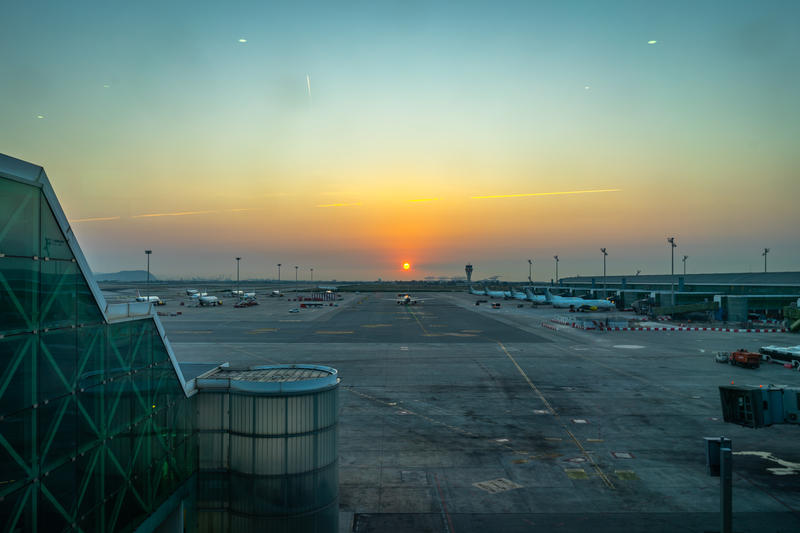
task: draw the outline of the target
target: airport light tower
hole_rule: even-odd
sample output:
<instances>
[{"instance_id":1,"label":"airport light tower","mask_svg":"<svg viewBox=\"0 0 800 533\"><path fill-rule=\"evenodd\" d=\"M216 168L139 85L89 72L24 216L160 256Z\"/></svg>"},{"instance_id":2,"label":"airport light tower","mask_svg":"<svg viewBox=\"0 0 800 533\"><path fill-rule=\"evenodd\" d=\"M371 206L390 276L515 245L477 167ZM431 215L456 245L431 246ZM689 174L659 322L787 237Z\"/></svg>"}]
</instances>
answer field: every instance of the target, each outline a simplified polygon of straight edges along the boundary
<instances>
[{"instance_id":1,"label":"airport light tower","mask_svg":"<svg viewBox=\"0 0 800 533\"><path fill-rule=\"evenodd\" d=\"M666 239L670 245L671 249L671 305L675 306L674 276L674 251L677 246L675 242L675 237L670 237Z\"/></svg>"},{"instance_id":2,"label":"airport light tower","mask_svg":"<svg viewBox=\"0 0 800 533\"><path fill-rule=\"evenodd\" d=\"M145 252L147 259L147 267L146 290L148 304L150 301L149 287L150 273L150 255L152 254L152 250L145 250Z\"/></svg>"},{"instance_id":3,"label":"airport light tower","mask_svg":"<svg viewBox=\"0 0 800 533\"><path fill-rule=\"evenodd\" d=\"M608 254L606 248L601 248L601 252L603 253L603 276L604 298L607 298L606 274L606 258Z\"/></svg>"},{"instance_id":4,"label":"airport light tower","mask_svg":"<svg viewBox=\"0 0 800 533\"><path fill-rule=\"evenodd\" d=\"M762 254L764 258L764 273L767 273L767 255L770 251L770 249L768 248L764 248Z\"/></svg>"},{"instance_id":5,"label":"airport light tower","mask_svg":"<svg viewBox=\"0 0 800 533\"><path fill-rule=\"evenodd\" d=\"M529 267L529 274L528 278L531 285L533 285L532 278L532 265L533 261L532 259L528 259Z\"/></svg>"},{"instance_id":6,"label":"airport light tower","mask_svg":"<svg viewBox=\"0 0 800 533\"><path fill-rule=\"evenodd\" d=\"M296 265L294 266L296 275L295 294L298 290L298 271L299 267Z\"/></svg>"},{"instance_id":7,"label":"airport light tower","mask_svg":"<svg viewBox=\"0 0 800 533\"><path fill-rule=\"evenodd\" d=\"M313 284L313 277L314 269L312 266L310 269L310 280Z\"/></svg>"},{"instance_id":8,"label":"airport light tower","mask_svg":"<svg viewBox=\"0 0 800 533\"><path fill-rule=\"evenodd\" d=\"M237 272L237 276L236 293L237 297L240 298L239 282L240 278L239 274L240 272L239 268L241 257L236 257Z\"/></svg>"},{"instance_id":9,"label":"airport light tower","mask_svg":"<svg viewBox=\"0 0 800 533\"><path fill-rule=\"evenodd\" d=\"M280 283L280 278L281 280L280 273L280 269L282 265L283 264L279 264L281 263L277 264L278 274L278 283Z\"/></svg>"},{"instance_id":10,"label":"airport light tower","mask_svg":"<svg viewBox=\"0 0 800 533\"><path fill-rule=\"evenodd\" d=\"M688 258L688 255L684 255L682 259L683 263L683 272L684 278L686 275L686 262Z\"/></svg>"},{"instance_id":11,"label":"airport light tower","mask_svg":"<svg viewBox=\"0 0 800 533\"><path fill-rule=\"evenodd\" d=\"M471 278L473 270L473 266L471 264L467 264L465 267L465 271L467 278L467 284L470 285L471 283Z\"/></svg>"},{"instance_id":12,"label":"airport light tower","mask_svg":"<svg viewBox=\"0 0 800 533\"><path fill-rule=\"evenodd\" d=\"M559 281L558 277L558 273L559 257L558 255L554 255L555 265L555 282L557 285Z\"/></svg>"}]
</instances>

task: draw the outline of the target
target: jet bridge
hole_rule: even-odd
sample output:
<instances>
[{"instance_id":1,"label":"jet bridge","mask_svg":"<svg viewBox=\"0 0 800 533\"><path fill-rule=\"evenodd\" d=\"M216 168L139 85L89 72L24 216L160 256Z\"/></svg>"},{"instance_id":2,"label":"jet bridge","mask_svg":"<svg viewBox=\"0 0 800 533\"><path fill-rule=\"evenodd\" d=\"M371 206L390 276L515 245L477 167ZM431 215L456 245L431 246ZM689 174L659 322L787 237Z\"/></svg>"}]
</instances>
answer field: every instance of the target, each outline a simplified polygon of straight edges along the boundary
<instances>
[{"instance_id":1,"label":"jet bridge","mask_svg":"<svg viewBox=\"0 0 800 533\"><path fill-rule=\"evenodd\" d=\"M719 386L723 417L725 422L753 428L766 427L775 424L800 424L800 388L792 388L777 385L759 386L748 385L744 386Z\"/></svg>"}]
</instances>

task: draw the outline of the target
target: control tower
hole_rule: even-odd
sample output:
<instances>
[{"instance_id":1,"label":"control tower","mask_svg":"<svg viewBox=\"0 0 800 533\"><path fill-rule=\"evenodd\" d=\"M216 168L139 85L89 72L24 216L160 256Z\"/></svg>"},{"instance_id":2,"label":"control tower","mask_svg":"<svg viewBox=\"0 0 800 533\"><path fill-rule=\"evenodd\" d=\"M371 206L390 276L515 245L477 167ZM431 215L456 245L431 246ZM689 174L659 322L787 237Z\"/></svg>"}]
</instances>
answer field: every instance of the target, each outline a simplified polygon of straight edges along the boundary
<instances>
[{"instance_id":1,"label":"control tower","mask_svg":"<svg viewBox=\"0 0 800 533\"><path fill-rule=\"evenodd\" d=\"M467 284L471 284L471 276L473 271L473 267L470 263L465 266L465 271L467 278Z\"/></svg>"}]
</instances>

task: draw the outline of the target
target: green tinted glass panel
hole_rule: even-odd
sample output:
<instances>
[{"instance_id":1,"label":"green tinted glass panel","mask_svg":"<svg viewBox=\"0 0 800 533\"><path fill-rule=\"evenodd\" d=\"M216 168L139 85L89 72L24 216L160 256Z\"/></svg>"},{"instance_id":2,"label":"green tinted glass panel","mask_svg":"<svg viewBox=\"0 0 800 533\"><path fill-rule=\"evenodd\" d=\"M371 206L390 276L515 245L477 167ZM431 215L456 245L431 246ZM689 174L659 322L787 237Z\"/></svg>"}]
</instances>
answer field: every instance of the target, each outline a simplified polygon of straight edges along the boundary
<instances>
[{"instance_id":1,"label":"green tinted glass panel","mask_svg":"<svg viewBox=\"0 0 800 533\"><path fill-rule=\"evenodd\" d=\"M40 192L37 187L31 186L0 178L0 252L7 255L28 256L40 256L39 243L39 202Z\"/></svg>"},{"instance_id":2,"label":"green tinted glass panel","mask_svg":"<svg viewBox=\"0 0 800 533\"><path fill-rule=\"evenodd\" d=\"M0 259L0 334L7 335L24 331L28 332L38 329L38 299L40 262L27 258L15 258L5 257Z\"/></svg>"},{"instance_id":3,"label":"green tinted glass panel","mask_svg":"<svg viewBox=\"0 0 800 533\"><path fill-rule=\"evenodd\" d=\"M71 328L64 330L57 330L39 334L40 344L38 366L38 402L50 400L72 393L75 387L77 355L77 330Z\"/></svg>"},{"instance_id":4,"label":"green tinted glass panel","mask_svg":"<svg viewBox=\"0 0 800 533\"><path fill-rule=\"evenodd\" d=\"M78 324L93 324L102 323L104 319L101 311L97 304L91 291L82 275L77 281L76 291L78 319Z\"/></svg>"},{"instance_id":5,"label":"green tinted glass panel","mask_svg":"<svg viewBox=\"0 0 800 533\"><path fill-rule=\"evenodd\" d=\"M0 339L0 415L6 415L32 405L37 402L35 396L36 386L34 368L38 343L35 335L18 335ZM0 423L0 432L3 432L3 423Z\"/></svg>"},{"instance_id":6,"label":"green tinted glass panel","mask_svg":"<svg viewBox=\"0 0 800 533\"><path fill-rule=\"evenodd\" d=\"M106 409L105 386L101 384L84 390L76 395L77 407L77 420L78 442L79 451L83 453L87 450L93 448L104 433L105 429L105 417Z\"/></svg>"},{"instance_id":7,"label":"green tinted glass panel","mask_svg":"<svg viewBox=\"0 0 800 533\"><path fill-rule=\"evenodd\" d=\"M43 194L42 193L40 210L41 218L41 256L44 257L62 259L72 259L73 255L61 230Z\"/></svg>"},{"instance_id":8,"label":"green tinted glass panel","mask_svg":"<svg viewBox=\"0 0 800 533\"><path fill-rule=\"evenodd\" d=\"M106 357L106 325L83 327L78 329L77 337L78 341L78 359L76 372L77 378L77 385L79 389L86 389L100 383L104 378L105 359Z\"/></svg>"},{"instance_id":9,"label":"green tinted glass panel","mask_svg":"<svg viewBox=\"0 0 800 533\"><path fill-rule=\"evenodd\" d=\"M131 340L130 331L130 324L126 322L108 326L108 347L107 351L108 357L106 364L106 371L109 376L125 373L131 370L130 349Z\"/></svg>"},{"instance_id":10,"label":"green tinted glass panel","mask_svg":"<svg viewBox=\"0 0 800 533\"><path fill-rule=\"evenodd\" d=\"M55 466L71 459L77 455L77 429L76 406L72 396L67 396L41 405L37 410L37 424L38 454L44 471L48 471Z\"/></svg>"},{"instance_id":11,"label":"green tinted glass panel","mask_svg":"<svg viewBox=\"0 0 800 533\"><path fill-rule=\"evenodd\" d=\"M0 436L0 471L6 484L0 486L0 494L13 490L21 486L28 481L30 466L33 456L33 438L35 431L34 409L28 408L10 415L6 415L2 422L2 429Z\"/></svg>"},{"instance_id":12,"label":"green tinted glass panel","mask_svg":"<svg viewBox=\"0 0 800 533\"><path fill-rule=\"evenodd\" d=\"M77 324L76 287L76 281L80 275L76 262L52 261L41 261L40 310L41 328L50 328L69 327Z\"/></svg>"}]
</instances>

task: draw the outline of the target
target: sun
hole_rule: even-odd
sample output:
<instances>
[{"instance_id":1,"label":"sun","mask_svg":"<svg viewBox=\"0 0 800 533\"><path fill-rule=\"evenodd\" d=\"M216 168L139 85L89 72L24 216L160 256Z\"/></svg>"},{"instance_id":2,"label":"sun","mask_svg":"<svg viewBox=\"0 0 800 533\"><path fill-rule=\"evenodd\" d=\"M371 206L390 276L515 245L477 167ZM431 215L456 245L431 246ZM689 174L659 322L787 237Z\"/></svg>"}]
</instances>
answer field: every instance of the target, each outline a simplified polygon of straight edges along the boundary
<instances>
[{"instance_id":1,"label":"sun","mask_svg":"<svg viewBox=\"0 0 800 533\"><path fill-rule=\"evenodd\" d=\"M408 262L404 262L406 263L403 263L403 269L405 270L409 270L410 268L410 264Z\"/></svg>"}]
</instances>

